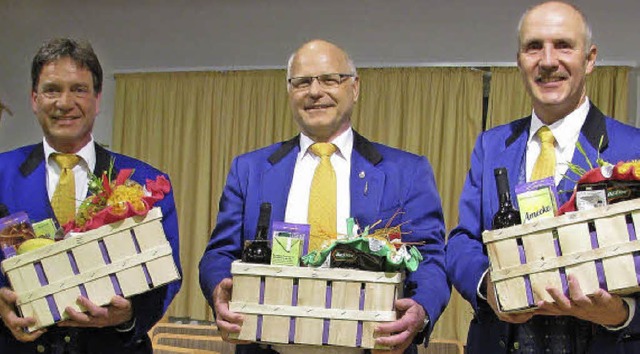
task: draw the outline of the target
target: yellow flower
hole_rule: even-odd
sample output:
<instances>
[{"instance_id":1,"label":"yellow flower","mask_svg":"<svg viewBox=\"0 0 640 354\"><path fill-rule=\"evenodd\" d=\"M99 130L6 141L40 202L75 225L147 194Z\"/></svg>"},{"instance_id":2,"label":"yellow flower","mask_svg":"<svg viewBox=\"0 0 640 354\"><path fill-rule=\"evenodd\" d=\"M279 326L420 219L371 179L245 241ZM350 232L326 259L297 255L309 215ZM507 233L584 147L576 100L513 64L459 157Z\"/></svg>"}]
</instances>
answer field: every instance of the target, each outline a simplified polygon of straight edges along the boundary
<instances>
[{"instance_id":1,"label":"yellow flower","mask_svg":"<svg viewBox=\"0 0 640 354\"><path fill-rule=\"evenodd\" d=\"M132 183L127 183L123 185L116 186L107 200L107 205L112 207L113 212L117 214L126 212L127 202L131 203L135 210L144 210L144 205L141 198L144 196L144 191L141 185L134 182Z\"/></svg>"}]
</instances>

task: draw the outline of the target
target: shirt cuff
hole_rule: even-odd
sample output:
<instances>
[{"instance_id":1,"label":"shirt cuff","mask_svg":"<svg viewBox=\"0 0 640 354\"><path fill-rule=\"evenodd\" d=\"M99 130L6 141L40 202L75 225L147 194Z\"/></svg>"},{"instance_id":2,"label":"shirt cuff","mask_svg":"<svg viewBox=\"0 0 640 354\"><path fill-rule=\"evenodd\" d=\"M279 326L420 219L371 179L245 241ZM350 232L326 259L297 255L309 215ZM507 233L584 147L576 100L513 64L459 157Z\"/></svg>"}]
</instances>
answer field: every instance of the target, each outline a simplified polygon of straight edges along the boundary
<instances>
[{"instance_id":1,"label":"shirt cuff","mask_svg":"<svg viewBox=\"0 0 640 354\"><path fill-rule=\"evenodd\" d=\"M631 297L622 297L621 299L627 304L629 311L629 315L626 321L620 326L616 327L612 327L603 325L604 328L610 331L617 331L625 328L629 326L635 315L636 299Z\"/></svg>"},{"instance_id":2,"label":"shirt cuff","mask_svg":"<svg viewBox=\"0 0 640 354\"><path fill-rule=\"evenodd\" d=\"M483 272L483 273L478 284L477 285L477 296L482 299L482 300L487 301L486 294L482 294L481 289L482 288L485 281L486 276L489 270L488 269Z\"/></svg>"},{"instance_id":3,"label":"shirt cuff","mask_svg":"<svg viewBox=\"0 0 640 354\"><path fill-rule=\"evenodd\" d=\"M115 330L118 332L125 333L123 332L128 332L134 329L136 323L136 319L134 318L132 318L132 319L128 321L117 326L115 326Z\"/></svg>"}]
</instances>

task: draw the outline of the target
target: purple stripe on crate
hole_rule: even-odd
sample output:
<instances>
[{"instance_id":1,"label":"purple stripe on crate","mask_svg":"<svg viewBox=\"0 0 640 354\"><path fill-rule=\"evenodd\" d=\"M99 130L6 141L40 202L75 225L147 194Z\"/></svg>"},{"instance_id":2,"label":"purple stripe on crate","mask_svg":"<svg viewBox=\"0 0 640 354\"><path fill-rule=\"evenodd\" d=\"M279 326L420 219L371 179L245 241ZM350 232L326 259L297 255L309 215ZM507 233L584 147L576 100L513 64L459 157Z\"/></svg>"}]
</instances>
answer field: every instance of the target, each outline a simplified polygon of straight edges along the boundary
<instances>
[{"instance_id":1,"label":"purple stripe on crate","mask_svg":"<svg viewBox=\"0 0 640 354\"><path fill-rule=\"evenodd\" d=\"M600 288L605 289L603 290L608 290L602 260L595 260L596 271ZM597 234L594 227L590 223L590 238L592 249L596 249L599 248L599 243L597 238Z\"/></svg>"},{"instance_id":2,"label":"purple stripe on crate","mask_svg":"<svg viewBox=\"0 0 640 354\"><path fill-rule=\"evenodd\" d=\"M328 280L325 295L325 308L330 309L332 305L331 303L332 301L332 283ZM323 322L323 330L322 341L323 345L327 345L328 343L330 320L328 319L324 319Z\"/></svg>"},{"instance_id":3,"label":"purple stripe on crate","mask_svg":"<svg viewBox=\"0 0 640 354\"><path fill-rule=\"evenodd\" d=\"M59 312L54 298L53 295L48 295L45 297L48 304L48 306L52 315L54 322L60 321L61 317Z\"/></svg>"},{"instance_id":4,"label":"purple stripe on crate","mask_svg":"<svg viewBox=\"0 0 640 354\"><path fill-rule=\"evenodd\" d=\"M123 293L120 286L119 281L115 274L109 274L110 279L114 289L116 295L118 295L122 296L123 294Z\"/></svg>"},{"instance_id":5,"label":"purple stripe on crate","mask_svg":"<svg viewBox=\"0 0 640 354\"><path fill-rule=\"evenodd\" d=\"M560 266L559 271L559 272L561 283L563 293L568 296L568 283L565 268ZM560 257L562 253L558 237L556 232L554 232L554 236L553 239L556 256Z\"/></svg>"},{"instance_id":6,"label":"purple stripe on crate","mask_svg":"<svg viewBox=\"0 0 640 354\"><path fill-rule=\"evenodd\" d=\"M637 236L634 224L631 215L626 215L626 219L629 236L630 241L634 241L637 240ZM634 263L636 275L636 280L639 285L640 283L640 252L632 252Z\"/></svg>"},{"instance_id":7,"label":"purple stripe on crate","mask_svg":"<svg viewBox=\"0 0 640 354\"><path fill-rule=\"evenodd\" d=\"M529 306L533 306L535 304L534 302L532 290L531 283L529 276L530 275L525 275L524 278L527 297L527 301ZM521 263L521 264L525 264L527 263L524 248L522 244L520 239L518 239L518 250Z\"/></svg>"},{"instance_id":8,"label":"purple stripe on crate","mask_svg":"<svg viewBox=\"0 0 640 354\"><path fill-rule=\"evenodd\" d=\"M80 284L79 287L80 292L83 297L88 298L88 296L85 285L84 284Z\"/></svg>"},{"instance_id":9,"label":"purple stripe on crate","mask_svg":"<svg viewBox=\"0 0 640 354\"><path fill-rule=\"evenodd\" d=\"M149 287L149 288L153 288L153 283L148 270L146 263L141 264L146 281ZM141 253L141 249L135 233L134 229L130 229L130 233L136 252L136 253L140 254Z\"/></svg>"},{"instance_id":10,"label":"purple stripe on crate","mask_svg":"<svg viewBox=\"0 0 640 354\"><path fill-rule=\"evenodd\" d=\"M356 347L361 347L362 343L363 327L363 322L358 320L357 324L356 343ZM360 311L364 311L365 295L365 284L363 283L362 282L360 291L359 308Z\"/></svg>"},{"instance_id":11,"label":"purple stripe on crate","mask_svg":"<svg viewBox=\"0 0 640 354\"><path fill-rule=\"evenodd\" d=\"M34 267L39 281L42 286L47 285L49 284L41 262L34 262Z\"/></svg>"},{"instance_id":12,"label":"purple stripe on crate","mask_svg":"<svg viewBox=\"0 0 640 354\"><path fill-rule=\"evenodd\" d=\"M295 341L296 318L293 315L290 319L289 341L289 343L294 343ZM298 280L294 279L293 287L292 296L291 302L292 306L297 306L298 300Z\"/></svg>"},{"instance_id":13,"label":"purple stripe on crate","mask_svg":"<svg viewBox=\"0 0 640 354\"><path fill-rule=\"evenodd\" d=\"M257 318L256 340L259 341L261 340L263 317L262 315L258 315ZM260 283L259 304L264 304L265 286L265 278L263 275L260 280Z\"/></svg>"},{"instance_id":14,"label":"purple stripe on crate","mask_svg":"<svg viewBox=\"0 0 640 354\"><path fill-rule=\"evenodd\" d=\"M111 260L109 255L105 244L103 240L99 240L98 242L99 248L101 252L105 264L111 264Z\"/></svg>"},{"instance_id":15,"label":"purple stripe on crate","mask_svg":"<svg viewBox=\"0 0 640 354\"><path fill-rule=\"evenodd\" d=\"M629 236L629 240L632 241L633 241L637 240L637 236L635 230L635 228L630 216L628 214L626 219Z\"/></svg>"},{"instance_id":16,"label":"purple stripe on crate","mask_svg":"<svg viewBox=\"0 0 640 354\"><path fill-rule=\"evenodd\" d=\"M72 252L71 251L67 251L67 255L73 272L76 275L80 273L77 264L76 260Z\"/></svg>"},{"instance_id":17,"label":"purple stripe on crate","mask_svg":"<svg viewBox=\"0 0 640 354\"><path fill-rule=\"evenodd\" d=\"M45 297L50 311L52 315L54 322L60 321L61 317L59 312L53 295L48 295ZM39 281L42 286L49 285L48 279L45 272L41 262L36 262L33 264Z\"/></svg>"},{"instance_id":18,"label":"purple stripe on crate","mask_svg":"<svg viewBox=\"0 0 640 354\"><path fill-rule=\"evenodd\" d=\"M77 263L72 251L67 251L67 255L73 272L75 275L80 274L79 267L78 269ZM82 296L84 297L88 297L88 296L85 285L83 284L79 284L79 290Z\"/></svg>"}]
</instances>

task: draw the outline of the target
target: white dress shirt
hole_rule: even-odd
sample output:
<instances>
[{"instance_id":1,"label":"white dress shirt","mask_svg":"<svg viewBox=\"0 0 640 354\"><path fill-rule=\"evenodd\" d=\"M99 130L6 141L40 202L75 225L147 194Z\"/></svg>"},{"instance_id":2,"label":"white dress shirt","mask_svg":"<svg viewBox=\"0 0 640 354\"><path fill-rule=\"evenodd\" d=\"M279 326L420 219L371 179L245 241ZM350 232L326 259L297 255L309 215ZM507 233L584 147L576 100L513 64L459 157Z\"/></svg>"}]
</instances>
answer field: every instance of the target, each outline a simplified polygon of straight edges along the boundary
<instances>
[{"instance_id":1,"label":"white dress shirt","mask_svg":"<svg viewBox=\"0 0 640 354\"><path fill-rule=\"evenodd\" d=\"M307 224L309 198L311 185L316 166L320 163L320 158L311 152L308 148L315 142L301 132L300 137L300 151L297 158L291 185L288 197L285 215L285 222ZM351 156L353 145L353 130L349 128L330 142L337 146L337 151L332 155L330 160L336 174L337 190L337 233L346 235L347 228L346 220L350 216L350 178ZM323 353L346 354L358 354L364 351L357 348L313 346L292 346L272 345L273 349L282 354L304 353L308 354Z\"/></svg>"},{"instance_id":2,"label":"white dress shirt","mask_svg":"<svg viewBox=\"0 0 640 354\"><path fill-rule=\"evenodd\" d=\"M315 170L321 159L308 149L315 142L301 132L300 137L300 151L297 157L285 213L285 222L307 224L310 190ZM351 155L353 147L353 130L349 128L330 142L337 146L337 151L331 156L330 160L336 174L337 192L337 220L336 229L339 235L346 235L347 229L346 220L350 216L350 179Z\"/></svg>"},{"instance_id":3,"label":"white dress shirt","mask_svg":"<svg viewBox=\"0 0 640 354\"><path fill-rule=\"evenodd\" d=\"M557 186L569 168L567 162L571 162L574 154L575 148L579 138L581 129L586 119L590 106L588 98L575 110L565 117L548 126L552 133L555 139L556 165L554 179ZM541 142L536 133L544 124L533 110L526 150L526 180L530 181L534 165L541 151Z\"/></svg>"},{"instance_id":4,"label":"white dress shirt","mask_svg":"<svg viewBox=\"0 0 640 354\"><path fill-rule=\"evenodd\" d=\"M81 150L76 153L80 158L79 162L73 169L75 180L75 189L76 209L87 196L88 190L89 174L93 172L96 162L96 153L93 136L90 141ZM49 200L52 198L59 180L61 172L61 168L53 159L51 155L58 152L43 138L44 153L46 164L46 177L47 189Z\"/></svg>"}]
</instances>

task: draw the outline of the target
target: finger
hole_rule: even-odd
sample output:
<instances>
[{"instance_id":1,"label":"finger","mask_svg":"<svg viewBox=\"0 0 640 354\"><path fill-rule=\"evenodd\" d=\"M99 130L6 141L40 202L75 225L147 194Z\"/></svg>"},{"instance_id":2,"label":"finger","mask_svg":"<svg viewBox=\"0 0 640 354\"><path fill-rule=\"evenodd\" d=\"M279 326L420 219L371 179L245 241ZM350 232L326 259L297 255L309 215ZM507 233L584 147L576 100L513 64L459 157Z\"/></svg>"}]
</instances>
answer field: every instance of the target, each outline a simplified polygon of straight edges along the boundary
<instances>
[{"instance_id":1,"label":"finger","mask_svg":"<svg viewBox=\"0 0 640 354\"><path fill-rule=\"evenodd\" d=\"M578 278L571 274L568 276L569 294L569 298L577 304L583 304L588 305L591 301L584 294L581 288Z\"/></svg>"},{"instance_id":2,"label":"finger","mask_svg":"<svg viewBox=\"0 0 640 354\"><path fill-rule=\"evenodd\" d=\"M404 331L409 330L409 325L405 318L407 316L404 316L399 319L391 322L381 323L377 325L374 331L377 334L383 334L396 333Z\"/></svg>"},{"instance_id":3,"label":"finger","mask_svg":"<svg viewBox=\"0 0 640 354\"><path fill-rule=\"evenodd\" d=\"M606 306L607 305L613 300L613 296L607 292L602 289L599 289L595 291L596 292L592 295L591 299L594 305L602 306Z\"/></svg>"},{"instance_id":4,"label":"finger","mask_svg":"<svg viewBox=\"0 0 640 354\"><path fill-rule=\"evenodd\" d=\"M78 305L84 307L88 313L90 317L105 317L109 314L107 308L98 306L91 301L87 298L83 296L78 296L77 301Z\"/></svg>"},{"instance_id":5,"label":"finger","mask_svg":"<svg viewBox=\"0 0 640 354\"><path fill-rule=\"evenodd\" d=\"M75 327L91 323L92 319L87 313L77 311L72 307L67 307L65 310L69 318L68 320L59 323L58 325L62 327Z\"/></svg>"},{"instance_id":6,"label":"finger","mask_svg":"<svg viewBox=\"0 0 640 354\"><path fill-rule=\"evenodd\" d=\"M109 304L115 308L122 310L128 310L132 307L131 305L131 301L124 298L124 297L119 296L115 295L111 300Z\"/></svg>"},{"instance_id":7,"label":"finger","mask_svg":"<svg viewBox=\"0 0 640 354\"><path fill-rule=\"evenodd\" d=\"M20 329L21 330L14 332L12 329L12 332L14 336L18 341L23 342L33 342L43 334L46 332L46 329L42 329L29 333L24 332Z\"/></svg>"},{"instance_id":8,"label":"finger","mask_svg":"<svg viewBox=\"0 0 640 354\"><path fill-rule=\"evenodd\" d=\"M402 332L387 336L376 337L375 343L379 345L393 347L396 349L398 349L394 347L398 346L403 349L402 344L406 342L411 340L415 334L408 331L402 331Z\"/></svg>"},{"instance_id":9,"label":"finger","mask_svg":"<svg viewBox=\"0 0 640 354\"><path fill-rule=\"evenodd\" d=\"M556 288L548 287L546 289L548 294L551 296L556 307L563 312L570 311L572 306L570 299L566 297L562 291Z\"/></svg>"},{"instance_id":10,"label":"finger","mask_svg":"<svg viewBox=\"0 0 640 354\"><path fill-rule=\"evenodd\" d=\"M529 312L526 313L512 314L501 313L499 317L501 320L507 322L517 324L523 323L528 321L533 317L533 313Z\"/></svg>"}]
</instances>

